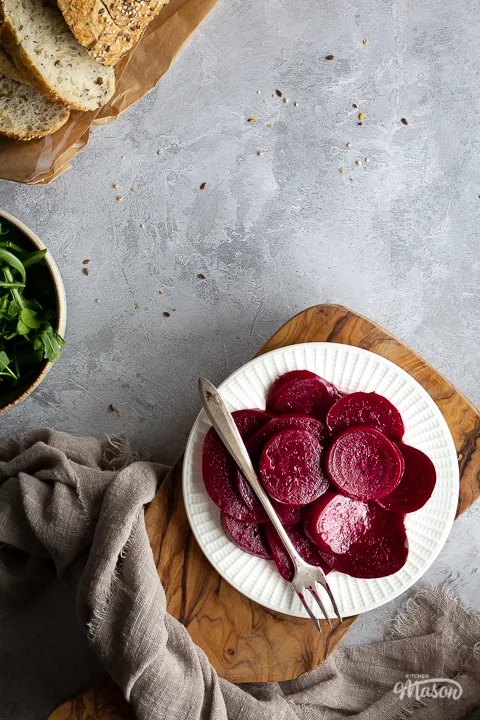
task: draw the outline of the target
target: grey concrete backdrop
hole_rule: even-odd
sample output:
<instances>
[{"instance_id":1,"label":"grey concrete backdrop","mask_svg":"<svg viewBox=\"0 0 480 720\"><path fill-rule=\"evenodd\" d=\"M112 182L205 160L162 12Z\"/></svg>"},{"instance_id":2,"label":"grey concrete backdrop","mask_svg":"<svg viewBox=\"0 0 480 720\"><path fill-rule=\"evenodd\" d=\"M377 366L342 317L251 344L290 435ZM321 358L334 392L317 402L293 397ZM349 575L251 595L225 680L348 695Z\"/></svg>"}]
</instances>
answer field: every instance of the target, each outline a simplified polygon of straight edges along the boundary
<instances>
[{"instance_id":1,"label":"grey concrete backdrop","mask_svg":"<svg viewBox=\"0 0 480 720\"><path fill-rule=\"evenodd\" d=\"M412 346L459 387L474 403L479 404L479 339L480 116L478 24L476 5L470 0L301 0L222 0L154 92L110 126L96 130L70 171L46 188L0 183L0 205L36 230L56 258L65 279L68 302L68 344L64 356L32 398L0 419L1 435L43 425L96 436L129 431L133 447L169 463L179 455L199 407L195 382L200 373L218 382L247 360L284 321L301 309L319 302L341 302L371 317ZM32 610L0 621L0 720L41 720L55 703L102 673L74 622L70 592L55 585ZM437 583L451 576L461 597L478 608L479 507L473 508L457 521L446 547L424 581ZM363 616L348 637L349 643L377 640L399 602ZM289 104L271 96L278 87L289 99ZM81 273L83 259L91 258L89 277ZM110 402L123 410L121 419L107 409ZM362 128L357 125L359 110L366 114Z\"/></svg>"}]
</instances>

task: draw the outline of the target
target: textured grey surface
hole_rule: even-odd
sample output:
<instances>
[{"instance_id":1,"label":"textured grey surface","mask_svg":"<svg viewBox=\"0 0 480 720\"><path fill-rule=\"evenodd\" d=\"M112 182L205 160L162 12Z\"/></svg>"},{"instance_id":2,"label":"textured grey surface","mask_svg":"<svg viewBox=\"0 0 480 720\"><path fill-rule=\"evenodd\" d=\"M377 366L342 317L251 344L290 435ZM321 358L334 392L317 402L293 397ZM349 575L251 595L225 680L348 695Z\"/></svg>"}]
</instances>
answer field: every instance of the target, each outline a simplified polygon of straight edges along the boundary
<instances>
[{"instance_id":1,"label":"textured grey surface","mask_svg":"<svg viewBox=\"0 0 480 720\"><path fill-rule=\"evenodd\" d=\"M130 432L133 446L169 463L180 453L197 410L196 378L202 373L217 382L250 358L264 341L292 314L318 302L342 302L371 317L417 350L478 405L480 400L478 381L480 315L478 229L480 222L478 47L475 8L471 1L345 0L289 2L285 0L224 0L200 29L156 90L111 126L98 129L69 172L45 188L0 183L0 205L35 229L55 256L65 279L69 312L66 354L32 398L0 419L1 435L45 424L84 434ZM96 678L100 672L71 616L71 597L55 586L33 610L0 622L0 720L40 719L62 697ZM436 583L453 576L459 595L478 608L479 506L457 521L446 547L424 581ZM363 616L347 638L348 643L377 640L395 608L394 604ZM355 101L366 116L363 127L357 127ZM270 95L279 87L289 99L288 105ZM91 258L89 277L82 275L82 259ZM121 419L107 410L110 402L122 409Z\"/></svg>"}]
</instances>

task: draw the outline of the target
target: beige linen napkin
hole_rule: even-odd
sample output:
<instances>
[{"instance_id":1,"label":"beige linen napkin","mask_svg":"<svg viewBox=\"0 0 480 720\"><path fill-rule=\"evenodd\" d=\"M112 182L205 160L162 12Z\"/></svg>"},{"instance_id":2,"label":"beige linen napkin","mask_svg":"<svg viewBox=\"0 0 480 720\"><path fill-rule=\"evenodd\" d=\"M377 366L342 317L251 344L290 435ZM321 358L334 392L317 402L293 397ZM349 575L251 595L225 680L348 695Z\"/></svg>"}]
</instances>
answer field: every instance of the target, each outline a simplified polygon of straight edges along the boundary
<instances>
[{"instance_id":1,"label":"beige linen napkin","mask_svg":"<svg viewBox=\"0 0 480 720\"><path fill-rule=\"evenodd\" d=\"M480 707L480 620L442 590L419 591L397 619L390 639L372 646L338 649L317 669L295 681L236 687L218 677L201 649L195 646L184 627L166 612L165 594L158 578L145 527L143 506L152 499L167 468L150 462L126 462L120 447L51 430L40 430L0 443L0 604L14 610L18 603L34 597L51 578L53 569L66 580L82 556L87 557L77 588L77 615L95 652L134 708L138 720L295 720L355 718L362 720L393 720L413 717L419 720L461 720Z\"/></svg>"}]
</instances>

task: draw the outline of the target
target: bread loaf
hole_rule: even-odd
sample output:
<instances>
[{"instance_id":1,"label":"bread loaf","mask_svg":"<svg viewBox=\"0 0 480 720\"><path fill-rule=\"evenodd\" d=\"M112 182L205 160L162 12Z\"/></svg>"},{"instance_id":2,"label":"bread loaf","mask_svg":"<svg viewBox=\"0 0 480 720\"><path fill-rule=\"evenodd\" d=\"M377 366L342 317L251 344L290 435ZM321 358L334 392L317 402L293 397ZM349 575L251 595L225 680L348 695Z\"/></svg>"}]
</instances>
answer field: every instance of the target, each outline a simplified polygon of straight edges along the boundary
<instances>
[{"instance_id":1,"label":"bread loaf","mask_svg":"<svg viewBox=\"0 0 480 720\"><path fill-rule=\"evenodd\" d=\"M67 107L50 102L40 93L28 85L21 84L4 75L0 75L0 134L17 139L28 140L41 137L56 131L68 120L70 112Z\"/></svg>"},{"instance_id":2,"label":"bread loaf","mask_svg":"<svg viewBox=\"0 0 480 720\"><path fill-rule=\"evenodd\" d=\"M67 23L80 44L87 48L92 57L105 65L112 66L133 46L149 23L169 0L58 0L58 4Z\"/></svg>"},{"instance_id":3,"label":"bread loaf","mask_svg":"<svg viewBox=\"0 0 480 720\"><path fill-rule=\"evenodd\" d=\"M77 41L70 31L54 0L0 0L0 42L7 51L20 73L34 88L43 93L49 99L82 111L95 110L103 106L113 94L115 86L114 70L98 64Z\"/></svg>"}]
</instances>

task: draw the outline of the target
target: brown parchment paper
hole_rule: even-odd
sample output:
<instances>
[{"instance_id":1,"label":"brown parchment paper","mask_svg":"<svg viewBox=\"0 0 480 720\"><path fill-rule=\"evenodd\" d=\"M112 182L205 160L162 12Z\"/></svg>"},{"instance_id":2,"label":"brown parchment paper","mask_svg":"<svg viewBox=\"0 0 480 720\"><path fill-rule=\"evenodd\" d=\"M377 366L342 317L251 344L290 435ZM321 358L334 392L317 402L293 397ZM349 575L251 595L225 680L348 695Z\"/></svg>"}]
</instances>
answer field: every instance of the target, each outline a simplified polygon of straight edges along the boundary
<instances>
[{"instance_id":1,"label":"brown parchment paper","mask_svg":"<svg viewBox=\"0 0 480 720\"><path fill-rule=\"evenodd\" d=\"M27 142L0 138L0 178L30 184L46 184L70 168L71 159L87 144L92 126L105 124L114 120L125 110L151 90L168 70L177 55L206 16L219 0L172 0L150 24L139 42L116 66L116 92L108 104L98 111L85 113L73 112L68 122L57 132L44 138Z\"/></svg>"}]
</instances>

